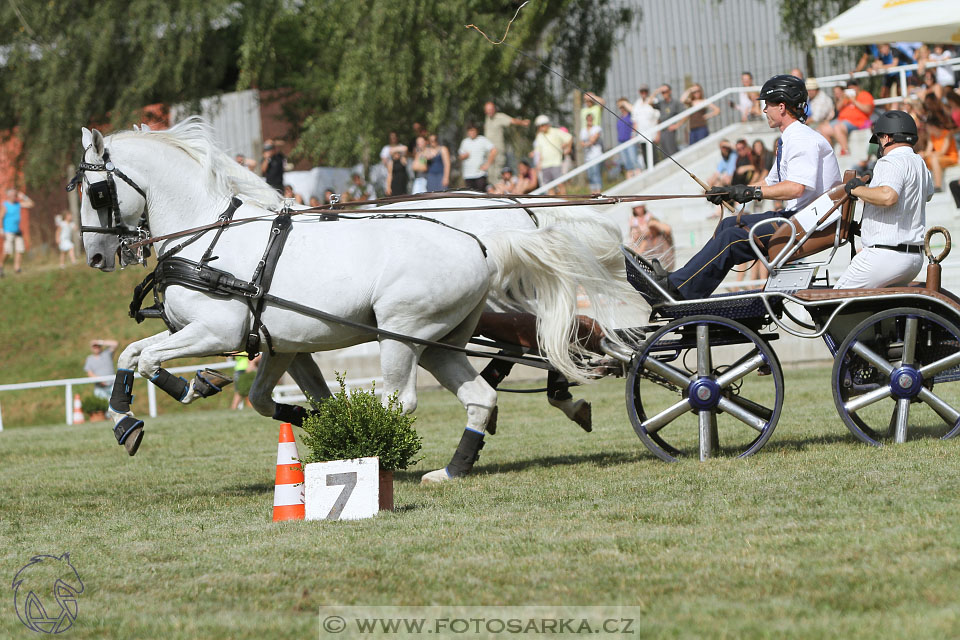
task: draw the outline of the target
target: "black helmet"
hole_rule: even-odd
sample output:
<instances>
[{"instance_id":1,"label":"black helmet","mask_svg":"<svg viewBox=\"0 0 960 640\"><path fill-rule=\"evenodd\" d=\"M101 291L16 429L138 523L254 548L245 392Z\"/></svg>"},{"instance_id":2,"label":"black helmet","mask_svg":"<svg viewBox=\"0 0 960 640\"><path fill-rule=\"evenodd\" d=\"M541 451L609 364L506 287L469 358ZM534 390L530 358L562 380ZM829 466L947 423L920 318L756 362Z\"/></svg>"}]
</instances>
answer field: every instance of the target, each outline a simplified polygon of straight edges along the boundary
<instances>
[{"instance_id":1,"label":"black helmet","mask_svg":"<svg viewBox=\"0 0 960 640\"><path fill-rule=\"evenodd\" d=\"M804 81L792 75L777 75L764 82L759 95L760 100L777 103L782 103L794 108L800 120L805 120L805 111L808 98L808 93Z\"/></svg>"},{"instance_id":2,"label":"black helmet","mask_svg":"<svg viewBox=\"0 0 960 640\"><path fill-rule=\"evenodd\" d=\"M916 123L908 113L900 110L892 110L883 112L872 127L873 134L870 140L871 145L878 143L878 134L885 134L890 135L894 143L906 143L914 146L918 140L918 131Z\"/></svg>"}]
</instances>

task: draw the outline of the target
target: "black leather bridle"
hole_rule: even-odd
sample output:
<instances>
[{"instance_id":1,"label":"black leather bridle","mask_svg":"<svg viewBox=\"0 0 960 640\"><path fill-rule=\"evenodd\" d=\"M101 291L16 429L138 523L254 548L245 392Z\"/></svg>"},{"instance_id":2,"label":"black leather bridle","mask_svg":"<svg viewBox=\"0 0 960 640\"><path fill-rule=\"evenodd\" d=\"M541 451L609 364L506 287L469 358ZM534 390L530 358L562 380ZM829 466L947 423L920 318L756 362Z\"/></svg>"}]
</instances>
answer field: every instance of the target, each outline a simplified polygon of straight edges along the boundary
<instances>
[{"instance_id":1,"label":"black leather bridle","mask_svg":"<svg viewBox=\"0 0 960 640\"><path fill-rule=\"evenodd\" d=\"M81 243L83 232L114 234L119 238L118 254L121 259L121 265L135 263L146 264L146 259L149 255L149 250L142 246L132 250L129 246L150 237L147 222L147 198L144 190L112 163L108 151L104 150L102 163L80 162L75 176L71 179L66 188L69 193L85 182L87 195L91 205L97 212L101 219L106 221L104 226L92 226L80 224ZM130 228L124 224L120 210L114 173L144 198L144 207L136 228ZM97 182L90 183L84 174L89 171L107 174L105 179Z\"/></svg>"}]
</instances>

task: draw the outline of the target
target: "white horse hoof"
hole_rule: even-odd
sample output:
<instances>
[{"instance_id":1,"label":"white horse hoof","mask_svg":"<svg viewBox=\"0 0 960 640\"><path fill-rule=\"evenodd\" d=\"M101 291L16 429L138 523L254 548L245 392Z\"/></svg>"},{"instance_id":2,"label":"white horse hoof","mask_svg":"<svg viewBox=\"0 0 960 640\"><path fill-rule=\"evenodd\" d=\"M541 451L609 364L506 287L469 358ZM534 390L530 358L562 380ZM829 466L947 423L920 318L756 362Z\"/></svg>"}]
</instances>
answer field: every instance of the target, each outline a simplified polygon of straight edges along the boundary
<instances>
[{"instance_id":1,"label":"white horse hoof","mask_svg":"<svg viewBox=\"0 0 960 640\"><path fill-rule=\"evenodd\" d=\"M592 432L592 408L589 402L583 399L573 401L572 399L558 400L548 397L549 404L560 409L569 419L577 424L586 432Z\"/></svg>"},{"instance_id":2,"label":"white horse hoof","mask_svg":"<svg viewBox=\"0 0 960 640\"><path fill-rule=\"evenodd\" d=\"M423 475L421 479L421 485L437 484L453 480L453 479L447 472L445 467L437 470L429 472Z\"/></svg>"}]
</instances>

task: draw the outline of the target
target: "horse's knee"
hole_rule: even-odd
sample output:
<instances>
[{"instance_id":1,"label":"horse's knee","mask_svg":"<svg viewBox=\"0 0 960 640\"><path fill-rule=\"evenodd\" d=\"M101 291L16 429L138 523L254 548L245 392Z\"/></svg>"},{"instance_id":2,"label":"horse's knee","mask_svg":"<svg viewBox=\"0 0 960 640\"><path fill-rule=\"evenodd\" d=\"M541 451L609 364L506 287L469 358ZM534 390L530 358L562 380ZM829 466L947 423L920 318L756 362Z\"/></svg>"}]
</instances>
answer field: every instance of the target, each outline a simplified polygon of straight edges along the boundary
<instances>
[{"instance_id":1,"label":"horse's knee","mask_svg":"<svg viewBox=\"0 0 960 640\"><path fill-rule=\"evenodd\" d=\"M133 370L137 367L138 363L139 350L132 345L130 345L122 351L118 359L117 366L118 369L126 369Z\"/></svg>"},{"instance_id":2,"label":"horse's knee","mask_svg":"<svg viewBox=\"0 0 960 640\"><path fill-rule=\"evenodd\" d=\"M416 390L401 391L398 396L398 399L402 406L403 413L406 415L412 414L416 410L418 401ZM385 407L387 405L389 394L384 393L382 397L382 401Z\"/></svg>"}]
</instances>

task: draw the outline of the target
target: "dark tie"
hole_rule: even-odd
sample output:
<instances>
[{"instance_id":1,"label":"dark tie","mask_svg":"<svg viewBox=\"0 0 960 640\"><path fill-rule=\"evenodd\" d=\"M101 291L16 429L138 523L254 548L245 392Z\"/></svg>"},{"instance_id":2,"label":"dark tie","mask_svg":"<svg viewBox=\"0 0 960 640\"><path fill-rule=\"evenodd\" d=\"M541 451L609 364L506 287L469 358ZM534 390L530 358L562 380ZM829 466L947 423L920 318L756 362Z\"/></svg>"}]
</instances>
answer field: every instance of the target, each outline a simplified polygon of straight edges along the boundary
<instances>
[{"instance_id":1,"label":"dark tie","mask_svg":"<svg viewBox=\"0 0 960 640\"><path fill-rule=\"evenodd\" d=\"M783 180L780 168L780 164L782 153L782 138L778 138L777 142L776 165L777 163L778 178L781 182Z\"/></svg>"}]
</instances>

